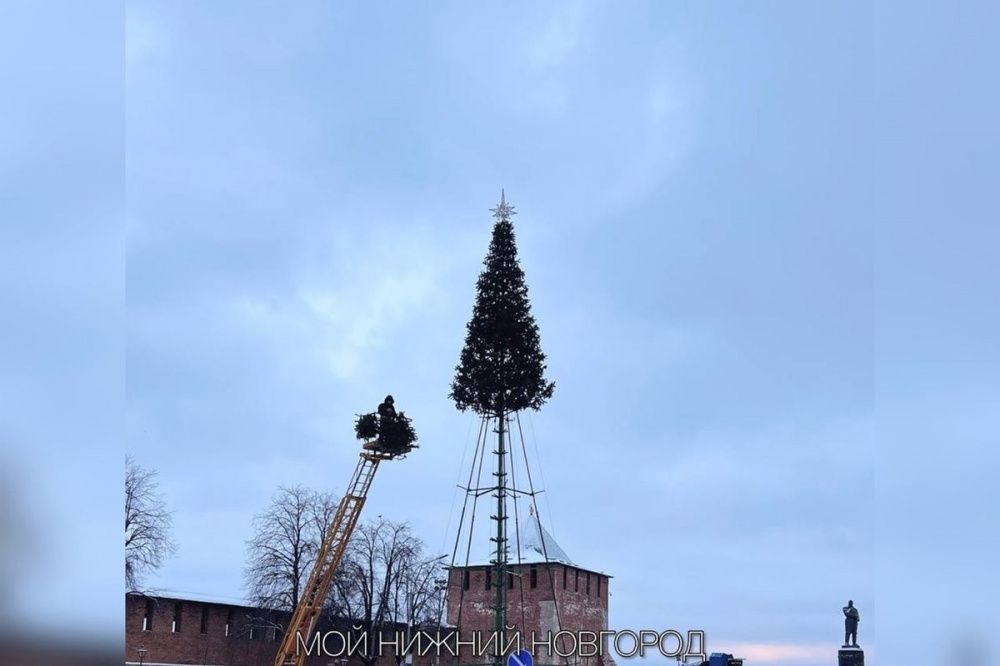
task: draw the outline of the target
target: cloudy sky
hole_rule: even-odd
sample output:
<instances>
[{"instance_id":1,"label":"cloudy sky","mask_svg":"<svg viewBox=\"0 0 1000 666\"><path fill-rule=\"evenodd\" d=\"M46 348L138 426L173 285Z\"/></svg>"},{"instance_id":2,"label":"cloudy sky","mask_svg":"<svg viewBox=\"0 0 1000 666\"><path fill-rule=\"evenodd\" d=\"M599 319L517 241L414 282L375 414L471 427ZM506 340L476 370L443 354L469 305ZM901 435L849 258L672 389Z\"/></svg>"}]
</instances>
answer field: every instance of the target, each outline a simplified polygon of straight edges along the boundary
<instances>
[{"instance_id":1,"label":"cloudy sky","mask_svg":"<svg viewBox=\"0 0 1000 666\"><path fill-rule=\"evenodd\" d=\"M455 530L449 522L472 416L456 411L447 396L501 186L515 206L519 247L556 392L550 404L530 418L544 482L543 516L572 559L612 574L611 621L613 628L704 629L711 649L726 647L759 663L825 664L841 635L840 608L850 596L860 606L869 637L877 622L873 601L873 275L870 221L872 163L865 149L873 91L871 10L855 4L754 6L735 13L720 5L645 4L623 12L606 3L387 6L305 3L296 8L137 2L127 9L127 294L127 449L158 472L174 515L178 553L148 585L174 594L238 600L249 522L282 483L341 491L357 456L351 419L390 391L415 422L423 444L418 453L381 471L366 513L410 521L431 550L443 552Z\"/></svg>"},{"instance_id":2,"label":"cloudy sky","mask_svg":"<svg viewBox=\"0 0 1000 666\"><path fill-rule=\"evenodd\" d=\"M828 665L846 595L860 602L867 653L888 664L996 663L1000 409L998 168L997 3L833 5L680 3L551 5L387 7L366 14L345 5L295 3L295 13L248 4L4 2L0 22L0 369L0 632L29 627L53 644L76 634L121 642L121 478L123 448L159 472L175 517L179 551L150 587L237 601L249 521L281 483L340 491L356 457L351 418L392 390L416 420L424 447L380 472L368 511L411 522L433 552L453 539L455 494L471 423L446 398L500 186L520 209L516 228L557 395L531 423L548 526L574 560L612 573L612 626L705 629L712 649L728 645L757 664ZM956 655L993 639L993 653L977 662Z\"/></svg>"}]
</instances>

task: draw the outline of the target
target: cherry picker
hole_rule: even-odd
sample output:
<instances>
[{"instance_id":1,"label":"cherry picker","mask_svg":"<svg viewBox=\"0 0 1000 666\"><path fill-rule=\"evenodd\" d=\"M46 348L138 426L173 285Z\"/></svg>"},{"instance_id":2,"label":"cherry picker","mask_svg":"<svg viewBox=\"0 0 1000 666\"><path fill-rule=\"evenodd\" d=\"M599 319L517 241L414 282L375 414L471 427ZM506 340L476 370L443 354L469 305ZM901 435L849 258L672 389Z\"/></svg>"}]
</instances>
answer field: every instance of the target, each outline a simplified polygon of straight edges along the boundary
<instances>
[{"instance_id":1,"label":"cherry picker","mask_svg":"<svg viewBox=\"0 0 1000 666\"><path fill-rule=\"evenodd\" d=\"M359 460L347 489L327 530L306 586L293 612L289 625L275 659L275 666L302 666L306 656L304 650L298 650L301 636L301 645L307 645L316 626L335 574L340 564L367 497L374 475L382 461L403 457L415 447L416 436L408 418L401 412L396 414L391 396L387 396L377 412L360 416L355 425L356 436L363 442Z\"/></svg>"}]
</instances>

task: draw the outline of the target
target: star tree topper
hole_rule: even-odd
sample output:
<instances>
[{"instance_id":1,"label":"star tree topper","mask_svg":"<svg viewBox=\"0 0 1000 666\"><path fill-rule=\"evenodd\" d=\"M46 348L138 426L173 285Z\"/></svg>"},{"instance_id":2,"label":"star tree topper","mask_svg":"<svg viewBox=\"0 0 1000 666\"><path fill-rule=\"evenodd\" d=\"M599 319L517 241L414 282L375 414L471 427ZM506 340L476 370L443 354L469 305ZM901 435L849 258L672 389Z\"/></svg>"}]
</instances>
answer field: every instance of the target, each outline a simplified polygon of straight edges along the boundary
<instances>
[{"instance_id":1,"label":"star tree topper","mask_svg":"<svg viewBox=\"0 0 1000 666\"><path fill-rule=\"evenodd\" d=\"M506 202L504 190L502 187L501 196L501 201L495 208L490 209L494 216L498 221L509 220L510 216L517 214L513 206Z\"/></svg>"}]
</instances>

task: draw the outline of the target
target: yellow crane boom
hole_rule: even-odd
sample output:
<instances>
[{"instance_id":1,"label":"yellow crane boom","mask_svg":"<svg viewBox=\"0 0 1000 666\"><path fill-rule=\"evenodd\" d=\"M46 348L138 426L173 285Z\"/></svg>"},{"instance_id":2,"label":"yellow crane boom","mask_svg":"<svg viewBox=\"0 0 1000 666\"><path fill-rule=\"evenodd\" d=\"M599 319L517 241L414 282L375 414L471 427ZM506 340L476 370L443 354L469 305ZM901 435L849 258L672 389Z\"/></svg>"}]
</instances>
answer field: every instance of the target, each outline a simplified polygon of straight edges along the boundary
<instances>
[{"instance_id":1,"label":"yellow crane boom","mask_svg":"<svg viewBox=\"0 0 1000 666\"><path fill-rule=\"evenodd\" d=\"M305 589L294 611L280 648L275 659L275 666L301 666L306 658L305 650L298 650L300 635L302 645L307 645L314 631L335 574L343 558L348 542L360 515L375 473L381 461L394 459L401 452L385 450L375 442L366 442L350 483L327 530Z\"/></svg>"}]
</instances>

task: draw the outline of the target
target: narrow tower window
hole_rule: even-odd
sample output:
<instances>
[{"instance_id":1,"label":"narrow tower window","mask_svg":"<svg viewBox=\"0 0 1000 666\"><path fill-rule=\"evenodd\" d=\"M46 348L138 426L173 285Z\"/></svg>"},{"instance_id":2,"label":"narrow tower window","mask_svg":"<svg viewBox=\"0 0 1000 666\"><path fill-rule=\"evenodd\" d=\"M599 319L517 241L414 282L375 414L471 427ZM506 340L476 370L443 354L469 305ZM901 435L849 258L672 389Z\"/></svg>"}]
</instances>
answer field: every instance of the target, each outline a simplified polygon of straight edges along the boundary
<instances>
[{"instance_id":1,"label":"narrow tower window","mask_svg":"<svg viewBox=\"0 0 1000 666\"><path fill-rule=\"evenodd\" d=\"M182 603L177 601L174 605L173 616L171 626L171 631L175 633L180 632L181 628L181 621Z\"/></svg>"},{"instance_id":2,"label":"narrow tower window","mask_svg":"<svg viewBox=\"0 0 1000 666\"><path fill-rule=\"evenodd\" d=\"M533 564L530 569L530 588L537 588L537 567Z\"/></svg>"},{"instance_id":3,"label":"narrow tower window","mask_svg":"<svg viewBox=\"0 0 1000 666\"><path fill-rule=\"evenodd\" d=\"M208 632L209 606L205 605L206 606L202 606L201 612L200 631L201 634L205 634Z\"/></svg>"},{"instance_id":4,"label":"narrow tower window","mask_svg":"<svg viewBox=\"0 0 1000 666\"><path fill-rule=\"evenodd\" d=\"M155 607L155 602L151 599L147 599L146 602L145 611L142 622L142 631L151 631L153 627L153 619Z\"/></svg>"}]
</instances>

